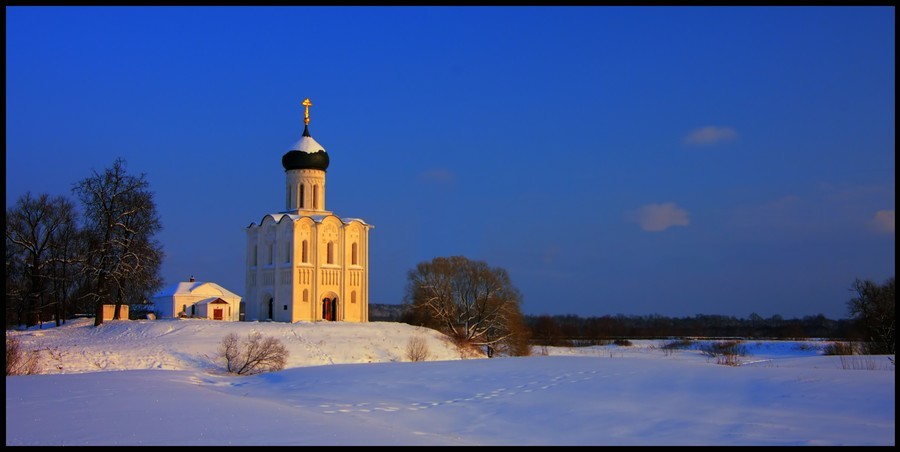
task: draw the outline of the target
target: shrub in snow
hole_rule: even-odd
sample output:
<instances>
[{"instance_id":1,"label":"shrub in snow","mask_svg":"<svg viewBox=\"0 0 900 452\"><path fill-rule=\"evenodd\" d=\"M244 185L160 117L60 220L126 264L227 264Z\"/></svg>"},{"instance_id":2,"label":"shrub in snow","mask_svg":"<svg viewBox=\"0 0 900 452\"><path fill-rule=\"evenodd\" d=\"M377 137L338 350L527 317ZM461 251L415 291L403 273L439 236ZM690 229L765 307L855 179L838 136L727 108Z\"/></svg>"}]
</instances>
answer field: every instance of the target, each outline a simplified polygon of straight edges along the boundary
<instances>
[{"instance_id":1,"label":"shrub in snow","mask_svg":"<svg viewBox=\"0 0 900 452\"><path fill-rule=\"evenodd\" d=\"M692 348L694 344L692 340L688 338L682 338L680 339L673 339L666 343L662 347L663 349L674 350L684 350Z\"/></svg>"},{"instance_id":2,"label":"shrub in snow","mask_svg":"<svg viewBox=\"0 0 900 452\"><path fill-rule=\"evenodd\" d=\"M739 357L747 355L747 351L743 341L737 340L727 340L725 341L714 341L702 346L701 351L705 354L712 357L716 357L718 364L734 366L739 365Z\"/></svg>"},{"instance_id":3,"label":"shrub in snow","mask_svg":"<svg viewBox=\"0 0 900 452\"><path fill-rule=\"evenodd\" d=\"M414 362L421 361L425 361L429 355L429 350L426 342L424 338L420 336L414 336L409 339L406 346L406 356L409 360Z\"/></svg>"},{"instance_id":4,"label":"shrub in snow","mask_svg":"<svg viewBox=\"0 0 900 452\"><path fill-rule=\"evenodd\" d=\"M692 340L687 338L680 339L671 340L663 344L660 348L663 352L665 356L671 356L677 350L684 350L692 348L694 344Z\"/></svg>"},{"instance_id":5,"label":"shrub in snow","mask_svg":"<svg viewBox=\"0 0 900 452\"><path fill-rule=\"evenodd\" d=\"M853 348L851 343L845 342L833 342L823 347L823 354L828 355L853 355Z\"/></svg>"},{"instance_id":6,"label":"shrub in snow","mask_svg":"<svg viewBox=\"0 0 900 452\"><path fill-rule=\"evenodd\" d=\"M23 350L18 338L6 336L6 376L38 374L40 369L39 362L39 356L37 351L27 351Z\"/></svg>"},{"instance_id":7,"label":"shrub in snow","mask_svg":"<svg viewBox=\"0 0 900 452\"><path fill-rule=\"evenodd\" d=\"M229 333L222 341L219 348L220 357L225 361L226 370L230 373L240 375L251 375L284 369L289 353L281 341L273 337L263 337L261 333L257 332L249 335L247 342L241 342L236 333Z\"/></svg>"}]
</instances>

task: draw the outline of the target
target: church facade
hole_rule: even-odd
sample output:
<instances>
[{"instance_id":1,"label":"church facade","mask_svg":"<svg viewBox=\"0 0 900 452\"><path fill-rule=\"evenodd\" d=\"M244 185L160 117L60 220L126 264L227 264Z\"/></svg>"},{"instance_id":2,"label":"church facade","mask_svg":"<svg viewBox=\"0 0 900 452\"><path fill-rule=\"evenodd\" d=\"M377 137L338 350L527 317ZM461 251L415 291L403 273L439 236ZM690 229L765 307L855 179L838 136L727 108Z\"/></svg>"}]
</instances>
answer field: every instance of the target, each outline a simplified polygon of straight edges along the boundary
<instances>
[{"instance_id":1,"label":"church facade","mask_svg":"<svg viewBox=\"0 0 900 452\"><path fill-rule=\"evenodd\" d=\"M368 273L368 233L373 226L358 218L341 218L325 208L325 177L330 158L324 149L309 133L309 99L305 99L305 126L301 138L282 158L285 175L285 211L264 215L259 224L251 223L246 229L246 290L242 308L243 320L295 322L300 321L333 321L368 322Z\"/></svg>"}]
</instances>

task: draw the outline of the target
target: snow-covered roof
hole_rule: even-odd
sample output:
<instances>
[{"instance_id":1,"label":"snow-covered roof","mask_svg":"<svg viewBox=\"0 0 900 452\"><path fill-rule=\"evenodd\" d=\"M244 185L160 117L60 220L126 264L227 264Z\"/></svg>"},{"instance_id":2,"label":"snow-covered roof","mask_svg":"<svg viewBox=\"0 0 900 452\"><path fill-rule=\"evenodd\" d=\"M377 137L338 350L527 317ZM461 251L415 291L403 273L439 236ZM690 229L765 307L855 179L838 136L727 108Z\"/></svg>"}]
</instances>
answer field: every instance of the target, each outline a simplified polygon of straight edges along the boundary
<instances>
[{"instance_id":1,"label":"snow-covered roof","mask_svg":"<svg viewBox=\"0 0 900 452\"><path fill-rule=\"evenodd\" d=\"M296 150L310 154L315 153L320 151L325 153L325 149L315 139L310 136L303 135L300 140L293 145L290 150Z\"/></svg>"},{"instance_id":2,"label":"snow-covered roof","mask_svg":"<svg viewBox=\"0 0 900 452\"><path fill-rule=\"evenodd\" d=\"M156 293L153 298L168 297L179 295L204 296L216 298L221 297L241 298L240 296L232 292L213 282L203 282L196 281L192 282L178 282Z\"/></svg>"},{"instance_id":3,"label":"snow-covered roof","mask_svg":"<svg viewBox=\"0 0 900 452\"><path fill-rule=\"evenodd\" d=\"M341 221L345 224L349 224L355 221L363 224L372 228L375 228L372 225L359 218L345 218Z\"/></svg>"},{"instance_id":4,"label":"snow-covered roof","mask_svg":"<svg viewBox=\"0 0 900 452\"><path fill-rule=\"evenodd\" d=\"M371 228L375 227L359 218L342 218L334 214L316 215L301 215L293 213L288 213L282 212L280 213L265 214L259 224L253 222L247 227L250 228L261 225L265 221L266 217L271 217L275 223L279 223L286 217L292 221L296 221L302 218L309 218L317 223L322 223L325 218L332 217L336 218L344 224L349 224L353 222L359 222Z\"/></svg>"}]
</instances>

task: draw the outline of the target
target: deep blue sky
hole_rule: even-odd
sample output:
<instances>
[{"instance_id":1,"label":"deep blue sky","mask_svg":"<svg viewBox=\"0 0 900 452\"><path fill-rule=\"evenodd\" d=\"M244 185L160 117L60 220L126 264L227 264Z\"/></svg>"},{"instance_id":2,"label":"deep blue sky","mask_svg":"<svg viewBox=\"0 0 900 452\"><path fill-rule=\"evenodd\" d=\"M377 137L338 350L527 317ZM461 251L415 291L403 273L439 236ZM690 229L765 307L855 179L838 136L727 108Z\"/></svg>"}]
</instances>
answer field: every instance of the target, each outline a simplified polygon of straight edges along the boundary
<instances>
[{"instance_id":1,"label":"deep blue sky","mask_svg":"<svg viewBox=\"0 0 900 452\"><path fill-rule=\"evenodd\" d=\"M71 185L123 157L131 174L147 174L165 229L158 235L167 255L161 271L167 285L196 276L244 296L245 227L284 208L284 172L280 158L303 133L303 98L312 98L310 133L330 154L325 207L342 217L359 217L370 223L370 303L401 303L408 269L437 256L462 255L507 269L523 296L525 314L692 316L698 314L844 318L855 278L883 281L895 273L895 9L888 7L355 7L6 7L6 206L28 191L71 196Z\"/></svg>"}]
</instances>

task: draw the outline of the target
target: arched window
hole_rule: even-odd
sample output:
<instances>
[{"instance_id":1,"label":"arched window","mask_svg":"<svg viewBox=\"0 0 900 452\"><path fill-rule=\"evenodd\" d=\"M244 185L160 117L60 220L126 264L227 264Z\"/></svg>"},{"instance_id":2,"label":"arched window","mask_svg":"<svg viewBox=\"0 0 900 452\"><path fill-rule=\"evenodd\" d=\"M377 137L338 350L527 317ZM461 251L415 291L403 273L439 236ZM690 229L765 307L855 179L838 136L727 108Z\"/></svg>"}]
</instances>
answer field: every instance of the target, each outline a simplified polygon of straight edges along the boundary
<instances>
[{"instance_id":1,"label":"arched window","mask_svg":"<svg viewBox=\"0 0 900 452\"><path fill-rule=\"evenodd\" d=\"M302 254L301 258L301 262L305 263L309 262L308 259L308 243L307 239L302 241L301 254Z\"/></svg>"},{"instance_id":2,"label":"arched window","mask_svg":"<svg viewBox=\"0 0 900 452\"><path fill-rule=\"evenodd\" d=\"M313 209L317 209L319 208L318 197L319 190L318 189L318 185L314 185L313 188Z\"/></svg>"},{"instance_id":3,"label":"arched window","mask_svg":"<svg viewBox=\"0 0 900 452\"><path fill-rule=\"evenodd\" d=\"M304 185L300 183L299 189L299 193L298 197L299 203L299 208L303 209L305 205L304 198Z\"/></svg>"},{"instance_id":4,"label":"arched window","mask_svg":"<svg viewBox=\"0 0 900 452\"><path fill-rule=\"evenodd\" d=\"M354 242L351 247L351 264L354 265L358 265L358 247L357 243Z\"/></svg>"},{"instance_id":5,"label":"arched window","mask_svg":"<svg viewBox=\"0 0 900 452\"><path fill-rule=\"evenodd\" d=\"M354 304L356 303L356 293L357 292L353 291L351 293L351 303Z\"/></svg>"},{"instance_id":6,"label":"arched window","mask_svg":"<svg viewBox=\"0 0 900 452\"><path fill-rule=\"evenodd\" d=\"M327 264L333 264L334 262L334 243L330 240L327 244Z\"/></svg>"},{"instance_id":7,"label":"arched window","mask_svg":"<svg viewBox=\"0 0 900 452\"><path fill-rule=\"evenodd\" d=\"M290 242L288 242L284 244L284 262L286 263L290 263L291 261L291 246Z\"/></svg>"},{"instance_id":8,"label":"arched window","mask_svg":"<svg viewBox=\"0 0 900 452\"><path fill-rule=\"evenodd\" d=\"M253 267L254 266L258 265L258 245L254 244L253 246L252 253L252 259L250 263Z\"/></svg>"},{"instance_id":9,"label":"arched window","mask_svg":"<svg viewBox=\"0 0 900 452\"><path fill-rule=\"evenodd\" d=\"M302 295L302 300L303 302L307 302L308 300L308 290L306 289L304 289Z\"/></svg>"},{"instance_id":10,"label":"arched window","mask_svg":"<svg viewBox=\"0 0 900 452\"><path fill-rule=\"evenodd\" d=\"M268 248L267 258L267 262L268 266L273 264L274 244L275 243L269 243Z\"/></svg>"}]
</instances>

